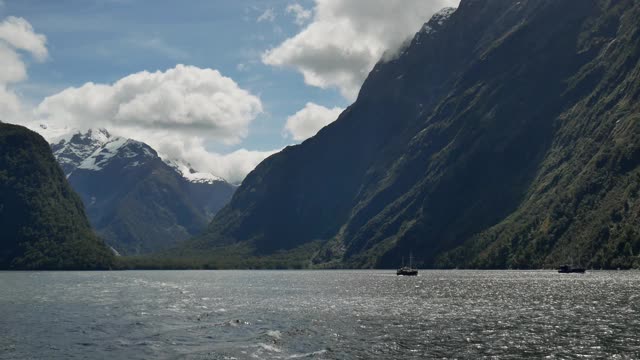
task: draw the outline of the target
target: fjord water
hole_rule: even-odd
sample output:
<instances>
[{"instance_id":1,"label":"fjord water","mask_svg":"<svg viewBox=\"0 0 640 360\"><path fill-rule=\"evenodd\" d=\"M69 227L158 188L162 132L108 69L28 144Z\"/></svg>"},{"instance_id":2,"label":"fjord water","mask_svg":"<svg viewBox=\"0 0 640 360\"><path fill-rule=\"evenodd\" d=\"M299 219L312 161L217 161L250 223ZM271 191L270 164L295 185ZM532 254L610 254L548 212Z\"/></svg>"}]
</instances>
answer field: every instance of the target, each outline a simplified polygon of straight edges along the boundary
<instances>
[{"instance_id":1,"label":"fjord water","mask_svg":"<svg viewBox=\"0 0 640 360\"><path fill-rule=\"evenodd\" d=\"M640 356L640 272L594 272L564 275L549 271L422 271L418 277L396 277L392 271L157 271L153 272L0 272L0 359L101 359L110 358L143 359L289 359L302 358L333 359L490 358L505 359L586 357L591 358L636 358Z\"/></svg>"}]
</instances>

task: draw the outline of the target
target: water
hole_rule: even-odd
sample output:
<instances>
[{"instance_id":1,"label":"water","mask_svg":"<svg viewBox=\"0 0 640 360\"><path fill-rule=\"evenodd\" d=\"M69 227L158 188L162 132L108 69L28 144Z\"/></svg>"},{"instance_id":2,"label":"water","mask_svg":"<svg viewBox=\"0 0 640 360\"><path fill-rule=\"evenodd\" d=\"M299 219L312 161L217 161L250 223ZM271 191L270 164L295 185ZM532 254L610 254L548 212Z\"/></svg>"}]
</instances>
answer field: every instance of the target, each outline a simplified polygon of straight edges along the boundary
<instances>
[{"instance_id":1,"label":"water","mask_svg":"<svg viewBox=\"0 0 640 360\"><path fill-rule=\"evenodd\" d=\"M591 272L584 275L549 272L483 271L423 271L416 278L396 277L393 271L158 271L154 272L0 272L0 359L369 359L486 358L498 359L563 358L640 358L640 272Z\"/></svg>"}]
</instances>

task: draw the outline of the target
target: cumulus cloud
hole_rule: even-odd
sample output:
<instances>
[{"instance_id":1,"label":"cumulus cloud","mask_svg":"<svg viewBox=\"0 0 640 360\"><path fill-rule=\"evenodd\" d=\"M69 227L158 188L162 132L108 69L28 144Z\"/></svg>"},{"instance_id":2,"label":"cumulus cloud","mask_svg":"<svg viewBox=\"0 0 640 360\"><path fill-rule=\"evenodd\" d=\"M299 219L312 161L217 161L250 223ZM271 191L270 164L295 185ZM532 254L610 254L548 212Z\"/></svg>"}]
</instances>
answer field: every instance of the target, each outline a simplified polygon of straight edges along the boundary
<instances>
[{"instance_id":1,"label":"cumulus cloud","mask_svg":"<svg viewBox=\"0 0 640 360\"><path fill-rule=\"evenodd\" d=\"M316 0L313 21L299 33L263 54L262 61L268 65L293 68L300 72L308 85L324 88L337 87L345 98L353 101L367 75L384 53L397 51L407 39L416 33L419 29L434 13L447 6L457 6L460 0L353 0L349 1L337 0Z\"/></svg>"},{"instance_id":2,"label":"cumulus cloud","mask_svg":"<svg viewBox=\"0 0 640 360\"><path fill-rule=\"evenodd\" d=\"M11 86L27 79L27 67L22 57L23 52L30 55L37 61L43 61L47 59L48 53L46 46L46 36L35 33L33 28L29 22L22 18L14 17L6 17L0 24L0 119L14 122L22 120L28 116L26 111L19 98Z\"/></svg>"},{"instance_id":3,"label":"cumulus cloud","mask_svg":"<svg viewBox=\"0 0 640 360\"><path fill-rule=\"evenodd\" d=\"M30 23L23 18L9 17L0 22L0 120L23 124L40 133L51 141L72 131L82 131L92 128L103 127L118 135L139 140L149 144L161 154L190 162L198 171L208 171L238 184L257 164L276 151L252 151L241 149L225 155L209 151L206 145L212 141L235 145L247 135L249 125L262 111L262 103L258 97L239 87L232 79L223 76L216 70L179 65L164 72L141 72L127 76L112 84L87 83L80 87L69 88L46 98L34 109L23 104L19 95L12 89L12 85L24 82L28 76L24 56L30 56L37 61L45 61L49 56L44 35L36 33ZM162 47L165 43L153 41L148 46Z\"/></svg>"},{"instance_id":4,"label":"cumulus cloud","mask_svg":"<svg viewBox=\"0 0 640 360\"><path fill-rule=\"evenodd\" d=\"M13 48L26 51L30 53L39 61L44 61L48 56L48 52L46 46L46 38L44 35L35 33L33 28L29 22L22 18L10 16L8 17L0 23L0 40L1 40Z\"/></svg>"},{"instance_id":5,"label":"cumulus cloud","mask_svg":"<svg viewBox=\"0 0 640 360\"><path fill-rule=\"evenodd\" d=\"M241 149L225 154L208 151L206 148L205 139L201 137L184 137L164 133L166 134L147 134L141 137L134 134L127 134L148 144L158 151L161 155L170 159L183 159L190 163L196 170L209 172L221 177L232 183L237 184L241 183L248 173L267 157L275 153L280 150L266 151L252 151L245 149Z\"/></svg>"},{"instance_id":6,"label":"cumulus cloud","mask_svg":"<svg viewBox=\"0 0 640 360\"><path fill-rule=\"evenodd\" d=\"M4 86L0 85L0 121L4 121L13 122L21 120L21 116L24 112L20 99L14 92Z\"/></svg>"},{"instance_id":7,"label":"cumulus cloud","mask_svg":"<svg viewBox=\"0 0 640 360\"><path fill-rule=\"evenodd\" d=\"M312 16L312 11L304 8L304 7L297 3L287 5L286 12L289 14L293 14L295 17L295 23L301 26L305 24Z\"/></svg>"},{"instance_id":8,"label":"cumulus cloud","mask_svg":"<svg viewBox=\"0 0 640 360\"><path fill-rule=\"evenodd\" d=\"M46 122L59 126L63 125L78 128L101 126L106 128L127 127L148 130L169 130L187 135L200 135L219 140L227 144L236 144L247 135L249 125L262 110L262 104L259 98L241 88L232 79L223 76L216 70L199 68L191 66L178 65L164 72L139 72L123 78L112 84L101 84L87 83L78 88L72 87L44 99L36 110L36 114Z\"/></svg>"},{"instance_id":9,"label":"cumulus cloud","mask_svg":"<svg viewBox=\"0 0 640 360\"><path fill-rule=\"evenodd\" d=\"M22 81L27 78L26 66L19 55L14 48L12 48L5 43L0 42L0 67L2 70L0 73L0 84L5 85Z\"/></svg>"},{"instance_id":10,"label":"cumulus cloud","mask_svg":"<svg viewBox=\"0 0 640 360\"><path fill-rule=\"evenodd\" d=\"M72 87L44 99L35 110L36 120L28 125L52 141L58 136L73 131L84 131L91 128L106 128L113 134L145 142L168 158L185 160L191 163L195 169L212 173L238 184L256 165L275 151L251 151L243 149L227 154L212 152L207 149L207 143L238 144L248 133L249 124L262 112L262 103L258 97L241 88L232 79L223 76L216 70L199 68L191 66L178 65L163 72L140 72L125 77L112 84L87 83L79 87ZM44 123L47 129L39 128Z\"/></svg>"},{"instance_id":11,"label":"cumulus cloud","mask_svg":"<svg viewBox=\"0 0 640 360\"><path fill-rule=\"evenodd\" d=\"M303 141L315 135L321 129L337 119L340 114L344 109L337 107L331 109L314 103L308 102L305 107L287 119L284 129L286 135L287 134L297 141Z\"/></svg>"},{"instance_id":12,"label":"cumulus cloud","mask_svg":"<svg viewBox=\"0 0 640 360\"><path fill-rule=\"evenodd\" d=\"M208 152L198 159L193 153L184 157L193 164L198 164L199 169L205 169L221 177L234 184L240 184L249 172L253 171L258 164L268 157L280 151L280 149L271 151L253 151L242 149L226 154L221 154Z\"/></svg>"}]
</instances>

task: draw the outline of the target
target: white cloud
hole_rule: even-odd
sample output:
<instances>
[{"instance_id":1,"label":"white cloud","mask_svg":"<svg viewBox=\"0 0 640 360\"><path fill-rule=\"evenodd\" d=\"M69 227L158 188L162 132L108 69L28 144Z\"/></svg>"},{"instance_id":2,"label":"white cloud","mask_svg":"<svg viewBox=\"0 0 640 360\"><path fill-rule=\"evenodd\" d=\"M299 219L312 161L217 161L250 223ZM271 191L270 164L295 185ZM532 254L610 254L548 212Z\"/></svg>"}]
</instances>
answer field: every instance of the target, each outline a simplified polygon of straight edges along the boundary
<instances>
[{"instance_id":1,"label":"white cloud","mask_svg":"<svg viewBox=\"0 0 640 360\"><path fill-rule=\"evenodd\" d=\"M106 128L113 134L145 142L167 157L187 160L199 171L210 172L235 183L240 182L257 164L275 151L251 151L243 149L227 154L221 154L209 151L206 145L210 142L237 144L247 135L249 125L262 111L262 103L258 97L241 88L231 79L223 76L216 70L199 68L191 66L179 65L164 72L139 72L123 78L112 84L99 84L89 83L77 88L69 88L44 99L34 111L38 119L28 125L52 141L56 136L73 131L82 131L92 128ZM40 124L46 124L47 129L38 128Z\"/></svg>"},{"instance_id":2,"label":"white cloud","mask_svg":"<svg viewBox=\"0 0 640 360\"><path fill-rule=\"evenodd\" d=\"M303 141L315 135L322 128L336 120L340 114L344 109L336 107L331 109L310 102L302 109L288 118L284 130L287 133L296 141Z\"/></svg>"},{"instance_id":3,"label":"white cloud","mask_svg":"<svg viewBox=\"0 0 640 360\"><path fill-rule=\"evenodd\" d=\"M46 36L35 33L31 24L22 18L12 17L6 17L0 24L0 120L14 122L24 120L28 115L19 97L11 87L27 79L27 67L21 56L21 52L25 52L29 54L38 61L43 61L47 59L48 53L46 46Z\"/></svg>"},{"instance_id":4,"label":"white cloud","mask_svg":"<svg viewBox=\"0 0 640 360\"><path fill-rule=\"evenodd\" d=\"M36 112L40 119L55 126L68 126L74 128L104 127L108 129L123 127L144 130L168 130L186 135L197 135L219 140L227 144L238 144L247 134L249 125L262 110L262 104L259 98L238 86L232 79L223 76L216 70L199 68L191 66L178 65L164 72L159 71L152 73L145 71L133 74L123 78L111 85L87 83L78 88L73 87L48 97L37 107Z\"/></svg>"},{"instance_id":5,"label":"white cloud","mask_svg":"<svg viewBox=\"0 0 640 360\"><path fill-rule=\"evenodd\" d=\"M3 20L0 24L0 40L6 43L14 49L26 51L30 53L39 61L43 61L47 59L48 53L46 46L46 37L43 35L35 33L33 28L29 22L22 18L10 16Z\"/></svg>"},{"instance_id":6,"label":"white cloud","mask_svg":"<svg viewBox=\"0 0 640 360\"><path fill-rule=\"evenodd\" d=\"M243 148L224 154L209 150L207 144L212 142L205 137L196 135L186 135L182 133L169 130L161 130L116 126L107 129L112 135L129 138L143 142L154 148L163 159L174 160L183 160L191 164L194 169L200 172L207 172L223 178L234 184L240 184L248 173L254 169L265 158L281 150L263 151L248 150ZM32 121L23 125L39 133L51 143L56 143L63 139L69 138L69 135L78 132L83 132L90 128L95 128L99 126L91 127L89 123L84 127L80 127L50 125L42 126L44 122Z\"/></svg>"},{"instance_id":7,"label":"white cloud","mask_svg":"<svg viewBox=\"0 0 640 360\"><path fill-rule=\"evenodd\" d=\"M264 21L269 22L273 22L275 19L276 18L275 13L273 8L268 8L255 20L258 22L262 22Z\"/></svg>"},{"instance_id":8,"label":"white cloud","mask_svg":"<svg viewBox=\"0 0 640 360\"><path fill-rule=\"evenodd\" d=\"M306 9L297 3L287 5L286 12L295 16L295 23L301 26L305 24L309 20L311 19L312 15L312 11Z\"/></svg>"},{"instance_id":9,"label":"white cloud","mask_svg":"<svg viewBox=\"0 0 640 360\"><path fill-rule=\"evenodd\" d=\"M14 122L19 120L24 110L19 97L12 91L4 86L0 84L0 121Z\"/></svg>"},{"instance_id":10,"label":"white cloud","mask_svg":"<svg viewBox=\"0 0 640 360\"><path fill-rule=\"evenodd\" d=\"M48 59L45 36L34 32L32 26L22 18L8 17L0 23L0 120L25 125L51 139L72 131L101 127L109 128L113 133L146 142L163 154L169 154L188 161L200 171L207 171L223 177L233 182L240 182L248 172L274 151L250 151L243 149L227 154L220 154L208 151L205 145L208 141L217 141L229 144L239 143L247 134L249 125L262 111L262 103L258 97L239 87L232 79L222 76L218 71L180 65L163 72L142 72L130 75L112 84L87 83L80 87L66 89L46 98L34 110L24 104L11 86L23 83L27 78L27 67L21 56L26 52L39 62ZM164 42L152 41L147 45L163 50Z\"/></svg>"},{"instance_id":11,"label":"white cloud","mask_svg":"<svg viewBox=\"0 0 640 360\"><path fill-rule=\"evenodd\" d=\"M17 52L5 43L0 42L0 67L2 70L0 73L0 84L5 84L16 83L25 80L27 76L26 66Z\"/></svg>"},{"instance_id":12,"label":"white cloud","mask_svg":"<svg viewBox=\"0 0 640 360\"><path fill-rule=\"evenodd\" d=\"M249 172L253 171L258 164L268 157L281 150L280 149L271 151L253 151L242 149L226 154L221 154L209 152L202 153L202 157L196 157L196 153L187 154L184 158L200 168L222 177L228 181L235 184L240 184Z\"/></svg>"},{"instance_id":13,"label":"white cloud","mask_svg":"<svg viewBox=\"0 0 640 360\"><path fill-rule=\"evenodd\" d=\"M348 100L354 100L361 85L369 72L386 51L394 52L400 48L404 41L416 33L420 28L434 13L447 6L457 6L460 0L353 0L349 1L337 0L315 0L314 19L307 27L278 46L265 52L262 57L263 62L268 65L293 68L302 73L307 84L322 88L337 87Z\"/></svg>"},{"instance_id":14,"label":"white cloud","mask_svg":"<svg viewBox=\"0 0 640 360\"><path fill-rule=\"evenodd\" d=\"M236 184L241 183L248 173L267 157L275 153L280 150L268 151L253 151L242 149L226 154L220 154L215 152L207 151L205 143L205 139L201 137L183 137L164 133L166 134L151 134L141 137L134 134L124 134L145 142L151 146L164 156L174 159L183 159L190 163L196 170L209 172L221 177L232 183Z\"/></svg>"}]
</instances>

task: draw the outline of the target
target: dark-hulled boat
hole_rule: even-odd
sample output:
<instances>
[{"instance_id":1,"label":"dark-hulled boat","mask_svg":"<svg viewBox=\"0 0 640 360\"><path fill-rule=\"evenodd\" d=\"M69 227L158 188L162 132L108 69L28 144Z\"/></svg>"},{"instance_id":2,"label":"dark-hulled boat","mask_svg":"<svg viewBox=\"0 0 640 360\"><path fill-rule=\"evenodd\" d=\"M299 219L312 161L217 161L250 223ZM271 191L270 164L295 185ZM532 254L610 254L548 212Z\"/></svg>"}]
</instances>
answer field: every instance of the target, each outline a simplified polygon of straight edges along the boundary
<instances>
[{"instance_id":1,"label":"dark-hulled boat","mask_svg":"<svg viewBox=\"0 0 640 360\"><path fill-rule=\"evenodd\" d=\"M397 276L417 276L418 274L418 270L412 266L412 255L410 255L410 257L409 266L404 266L404 260L402 267L397 270Z\"/></svg>"},{"instance_id":2,"label":"dark-hulled boat","mask_svg":"<svg viewBox=\"0 0 640 360\"><path fill-rule=\"evenodd\" d=\"M410 267L406 267L406 266L397 270L397 275L400 276L417 276L418 274L418 270Z\"/></svg>"},{"instance_id":3,"label":"dark-hulled boat","mask_svg":"<svg viewBox=\"0 0 640 360\"><path fill-rule=\"evenodd\" d=\"M558 273L578 273L582 274L586 272L586 269L578 267L574 267L569 265L563 265L558 268Z\"/></svg>"}]
</instances>

